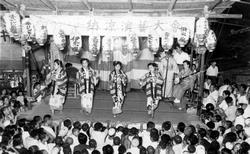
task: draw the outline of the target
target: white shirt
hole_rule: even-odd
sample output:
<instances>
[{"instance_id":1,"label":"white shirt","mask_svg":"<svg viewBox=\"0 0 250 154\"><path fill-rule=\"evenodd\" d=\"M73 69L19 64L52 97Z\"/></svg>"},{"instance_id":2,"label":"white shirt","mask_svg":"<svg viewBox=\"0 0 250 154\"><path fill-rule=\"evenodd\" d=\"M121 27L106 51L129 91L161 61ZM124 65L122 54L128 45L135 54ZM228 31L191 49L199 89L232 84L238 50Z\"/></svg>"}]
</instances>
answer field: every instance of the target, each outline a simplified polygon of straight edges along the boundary
<instances>
[{"instance_id":1,"label":"white shirt","mask_svg":"<svg viewBox=\"0 0 250 154\"><path fill-rule=\"evenodd\" d=\"M206 81L204 84L204 89L208 89L209 91L211 84L208 84Z\"/></svg>"},{"instance_id":2,"label":"white shirt","mask_svg":"<svg viewBox=\"0 0 250 154\"><path fill-rule=\"evenodd\" d=\"M227 111L225 110L229 107L228 106L225 100L223 100L221 104L218 106L225 111Z\"/></svg>"},{"instance_id":3,"label":"white shirt","mask_svg":"<svg viewBox=\"0 0 250 154\"><path fill-rule=\"evenodd\" d=\"M127 153L130 152L133 154L139 154L140 152L139 148L137 147L130 147L132 148L128 149Z\"/></svg>"},{"instance_id":4,"label":"white shirt","mask_svg":"<svg viewBox=\"0 0 250 154\"><path fill-rule=\"evenodd\" d=\"M217 77L219 72L218 73L218 68L216 65L215 67L209 66L206 72L206 75L209 76L213 76Z\"/></svg>"},{"instance_id":5,"label":"white shirt","mask_svg":"<svg viewBox=\"0 0 250 154\"><path fill-rule=\"evenodd\" d=\"M114 154L118 154L118 151L119 145L113 145Z\"/></svg>"},{"instance_id":6,"label":"white shirt","mask_svg":"<svg viewBox=\"0 0 250 154\"><path fill-rule=\"evenodd\" d=\"M173 53L173 57L175 60L177 64L182 65L185 60L190 61L190 57L187 53L182 51L183 52L179 53L178 52L174 50Z\"/></svg>"},{"instance_id":7,"label":"white shirt","mask_svg":"<svg viewBox=\"0 0 250 154\"><path fill-rule=\"evenodd\" d=\"M217 90L214 90L214 91L210 93L208 97L209 97L209 100L215 107L218 101L219 93Z\"/></svg>"},{"instance_id":8,"label":"white shirt","mask_svg":"<svg viewBox=\"0 0 250 154\"><path fill-rule=\"evenodd\" d=\"M39 145L39 141L31 137L27 137L25 140L25 144L27 144L23 146L26 146L24 147L28 149L30 147L34 145L38 146Z\"/></svg>"},{"instance_id":9,"label":"white shirt","mask_svg":"<svg viewBox=\"0 0 250 154\"><path fill-rule=\"evenodd\" d=\"M243 116L246 120L246 118L250 117L250 105L247 105L246 110L245 108Z\"/></svg>"},{"instance_id":10,"label":"white shirt","mask_svg":"<svg viewBox=\"0 0 250 154\"><path fill-rule=\"evenodd\" d=\"M225 111L226 116L228 117L225 119L233 122L234 121L236 117L236 113L237 107L235 106L229 106Z\"/></svg>"},{"instance_id":11,"label":"white shirt","mask_svg":"<svg viewBox=\"0 0 250 154\"><path fill-rule=\"evenodd\" d=\"M182 153L182 149L183 147L182 143L180 144L173 145L173 148L172 148L175 153L176 154L181 154Z\"/></svg>"},{"instance_id":12,"label":"white shirt","mask_svg":"<svg viewBox=\"0 0 250 154\"><path fill-rule=\"evenodd\" d=\"M245 95L242 96L238 95L238 105L239 103L248 104L247 96Z\"/></svg>"},{"instance_id":13,"label":"white shirt","mask_svg":"<svg viewBox=\"0 0 250 154\"><path fill-rule=\"evenodd\" d=\"M55 139L56 135L54 131L51 127L47 126L41 126L41 129L42 127L45 131L46 132L53 136Z\"/></svg>"},{"instance_id":14,"label":"white shirt","mask_svg":"<svg viewBox=\"0 0 250 154\"><path fill-rule=\"evenodd\" d=\"M142 137L142 142L143 140L142 144L146 149L151 143L150 136L150 132L145 130L139 135Z\"/></svg>"},{"instance_id":15,"label":"white shirt","mask_svg":"<svg viewBox=\"0 0 250 154\"><path fill-rule=\"evenodd\" d=\"M90 135L92 139L96 140L97 144L97 147L103 147L104 145L104 141L108 131L107 130L107 129L103 132L93 130L92 126L90 129L90 134L92 135Z\"/></svg>"},{"instance_id":16,"label":"white shirt","mask_svg":"<svg viewBox=\"0 0 250 154\"><path fill-rule=\"evenodd\" d=\"M238 124L243 125L241 126L245 127L245 121L243 115L239 115L241 116L237 116L235 119L234 126L236 126Z\"/></svg>"}]
</instances>

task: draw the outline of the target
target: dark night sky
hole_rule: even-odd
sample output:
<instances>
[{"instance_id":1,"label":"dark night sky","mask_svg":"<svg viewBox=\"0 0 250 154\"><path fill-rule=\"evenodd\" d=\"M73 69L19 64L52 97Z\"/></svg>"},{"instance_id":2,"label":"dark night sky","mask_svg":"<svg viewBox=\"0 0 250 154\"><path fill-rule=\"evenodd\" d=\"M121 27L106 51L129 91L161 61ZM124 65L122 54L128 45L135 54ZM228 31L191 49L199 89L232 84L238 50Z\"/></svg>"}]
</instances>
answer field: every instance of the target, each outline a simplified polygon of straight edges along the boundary
<instances>
[{"instance_id":1,"label":"dark night sky","mask_svg":"<svg viewBox=\"0 0 250 154\"><path fill-rule=\"evenodd\" d=\"M213 53L211 57L208 59L213 59L217 60L219 64L220 64L222 69L238 68L246 66L250 61L250 31L238 34L232 35L231 31L236 30L238 30L243 29L247 27L250 27L250 4L244 4L235 2L237 3L233 4L232 8L226 10L222 13L235 14L242 14L244 18L240 19L217 19L215 20L219 22L214 22L210 25L215 32L218 40L218 44L216 49ZM250 0L244 0L247 1L250 3ZM226 23L227 24L222 24L222 23Z\"/></svg>"}]
</instances>

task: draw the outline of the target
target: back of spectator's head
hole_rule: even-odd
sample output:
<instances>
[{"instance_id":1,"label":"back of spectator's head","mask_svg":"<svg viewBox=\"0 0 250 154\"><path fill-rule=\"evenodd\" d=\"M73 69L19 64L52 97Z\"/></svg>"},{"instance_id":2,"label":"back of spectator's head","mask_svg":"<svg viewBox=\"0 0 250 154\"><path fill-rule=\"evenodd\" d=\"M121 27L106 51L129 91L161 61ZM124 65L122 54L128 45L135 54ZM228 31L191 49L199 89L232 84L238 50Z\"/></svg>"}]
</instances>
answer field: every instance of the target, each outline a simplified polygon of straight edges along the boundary
<instances>
[{"instance_id":1,"label":"back of spectator's head","mask_svg":"<svg viewBox=\"0 0 250 154\"><path fill-rule=\"evenodd\" d=\"M89 129L89 124L87 123L83 123L81 127L84 132L88 131Z\"/></svg>"},{"instance_id":2,"label":"back of spectator's head","mask_svg":"<svg viewBox=\"0 0 250 154\"><path fill-rule=\"evenodd\" d=\"M243 132L243 126L241 124L237 124L235 127L236 131L238 131L242 130Z\"/></svg>"},{"instance_id":3,"label":"back of spectator's head","mask_svg":"<svg viewBox=\"0 0 250 154\"><path fill-rule=\"evenodd\" d=\"M182 143L182 139L181 136L177 135L175 136L174 136L173 140L175 144L181 144Z\"/></svg>"},{"instance_id":4,"label":"back of spectator's head","mask_svg":"<svg viewBox=\"0 0 250 154\"><path fill-rule=\"evenodd\" d=\"M154 147L150 146L148 146L147 149L147 153L150 154L154 154L155 152L155 151Z\"/></svg>"},{"instance_id":5,"label":"back of spectator's head","mask_svg":"<svg viewBox=\"0 0 250 154\"><path fill-rule=\"evenodd\" d=\"M37 123L42 122L42 117L40 116L34 116L33 119L33 121ZM50 115L47 115L48 118L49 118ZM47 118L45 117L46 115L45 115L44 118Z\"/></svg>"},{"instance_id":6,"label":"back of spectator's head","mask_svg":"<svg viewBox=\"0 0 250 154\"><path fill-rule=\"evenodd\" d=\"M24 127L26 124L26 119L24 118L20 119L17 121L18 126L20 127Z\"/></svg>"},{"instance_id":7,"label":"back of spectator's head","mask_svg":"<svg viewBox=\"0 0 250 154\"><path fill-rule=\"evenodd\" d=\"M79 143L82 144L86 145L87 140L87 136L85 134L81 133L79 133L78 138Z\"/></svg>"},{"instance_id":8,"label":"back of spectator's head","mask_svg":"<svg viewBox=\"0 0 250 154\"><path fill-rule=\"evenodd\" d=\"M223 126L219 126L218 128L218 132L219 131L221 135L224 135L226 128Z\"/></svg>"},{"instance_id":9,"label":"back of spectator's head","mask_svg":"<svg viewBox=\"0 0 250 154\"><path fill-rule=\"evenodd\" d=\"M223 148L221 151L221 154L232 154L232 151L231 150L227 148Z\"/></svg>"},{"instance_id":10,"label":"back of spectator's head","mask_svg":"<svg viewBox=\"0 0 250 154\"><path fill-rule=\"evenodd\" d=\"M55 138L55 144L58 146L62 146L63 145L63 141L62 137L58 136Z\"/></svg>"},{"instance_id":11,"label":"back of spectator's head","mask_svg":"<svg viewBox=\"0 0 250 154\"><path fill-rule=\"evenodd\" d=\"M74 129L75 128L78 128L79 130L83 127L81 127L81 123L79 121L75 121L73 124Z\"/></svg>"},{"instance_id":12,"label":"back of spectator's head","mask_svg":"<svg viewBox=\"0 0 250 154\"><path fill-rule=\"evenodd\" d=\"M188 147L187 148L189 153L191 154L196 152L196 149L194 145L188 145Z\"/></svg>"},{"instance_id":13,"label":"back of spectator's head","mask_svg":"<svg viewBox=\"0 0 250 154\"><path fill-rule=\"evenodd\" d=\"M147 154L147 149L144 147L140 147L140 154Z\"/></svg>"},{"instance_id":14,"label":"back of spectator's head","mask_svg":"<svg viewBox=\"0 0 250 154\"><path fill-rule=\"evenodd\" d=\"M230 91L228 90L224 90L223 93L225 97L229 97L230 95Z\"/></svg>"},{"instance_id":15,"label":"back of spectator's head","mask_svg":"<svg viewBox=\"0 0 250 154\"><path fill-rule=\"evenodd\" d=\"M97 150L93 150L91 154L102 154Z\"/></svg>"},{"instance_id":16,"label":"back of spectator's head","mask_svg":"<svg viewBox=\"0 0 250 154\"><path fill-rule=\"evenodd\" d=\"M91 154L102 154L97 150L93 150Z\"/></svg>"},{"instance_id":17,"label":"back of spectator's head","mask_svg":"<svg viewBox=\"0 0 250 154\"><path fill-rule=\"evenodd\" d=\"M237 108L236 113L237 116L243 115L244 113L244 109L240 108Z\"/></svg>"},{"instance_id":18,"label":"back of spectator's head","mask_svg":"<svg viewBox=\"0 0 250 154\"><path fill-rule=\"evenodd\" d=\"M39 133L38 129L34 129L30 132L30 136L33 138L39 139L38 138Z\"/></svg>"},{"instance_id":19,"label":"back of spectator's head","mask_svg":"<svg viewBox=\"0 0 250 154\"><path fill-rule=\"evenodd\" d=\"M150 121L148 122L147 123L147 130L149 130L149 131L153 128L155 128L155 123L151 121Z\"/></svg>"},{"instance_id":20,"label":"back of spectator's head","mask_svg":"<svg viewBox=\"0 0 250 154\"><path fill-rule=\"evenodd\" d=\"M242 90L242 91L246 91L247 89L247 85L245 84L241 84L240 87Z\"/></svg>"},{"instance_id":21,"label":"back of spectator's head","mask_svg":"<svg viewBox=\"0 0 250 154\"><path fill-rule=\"evenodd\" d=\"M121 139L117 136L113 138L113 144L116 145L120 145L121 143Z\"/></svg>"},{"instance_id":22,"label":"back of spectator's head","mask_svg":"<svg viewBox=\"0 0 250 154\"><path fill-rule=\"evenodd\" d=\"M88 150L85 148L84 147L81 151L81 154L89 154Z\"/></svg>"},{"instance_id":23,"label":"back of spectator's head","mask_svg":"<svg viewBox=\"0 0 250 154\"><path fill-rule=\"evenodd\" d=\"M225 84L223 85L229 85L231 83L229 79L225 79L223 83Z\"/></svg>"},{"instance_id":24,"label":"back of spectator's head","mask_svg":"<svg viewBox=\"0 0 250 154\"><path fill-rule=\"evenodd\" d=\"M114 151L112 146L108 144L109 145L107 145L102 148L103 152L103 154L113 154L114 152Z\"/></svg>"},{"instance_id":25,"label":"back of spectator's head","mask_svg":"<svg viewBox=\"0 0 250 154\"><path fill-rule=\"evenodd\" d=\"M208 112L215 110L214 109L214 105L212 103L208 103L205 107Z\"/></svg>"},{"instance_id":26,"label":"back of spectator's head","mask_svg":"<svg viewBox=\"0 0 250 154\"><path fill-rule=\"evenodd\" d=\"M220 134L219 135L219 131L215 130L214 130L210 132L210 136L209 134L211 140L217 140Z\"/></svg>"},{"instance_id":27,"label":"back of spectator's head","mask_svg":"<svg viewBox=\"0 0 250 154\"><path fill-rule=\"evenodd\" d=\"M216 122L220 122L222 120L221 116L217 114L216 116L215 114L215 120Z\"/></svg>"},{"instance_id":28,"label":"back of spectator's head","mask_svg":"<svg viewBox=\"0 0 250 154\"><path fill-rule=\"evenodd\" d=\"M177 130L180 132L184 133L185 128L186 126L183 122L179 122L177 126Z\"/></svg>"},{"instance_id":29,"label":"back of spectator's head","mask_svg":"<svg viewBox=\"0 0 250 154\"><path fill-rule=\"evenodd\" d=\"M162 128L165 132L166 131L170 130L172 125L170 121L166 121L162 123Z\"/></svg>"},{"instance_id":30,"label":"back of spectator's head","mask_svg":"<svg viewBox=\"0 0 250 154\"><path fill-rule=\"evenodd\" d=\"M119 126L117 129L118 132L123 132L124 127L123 126Z\"/></svg>"},{"instance_id":31,"label":"back of spectator's head","mask_svg":"<svg viewBox=\"0 0 250 154\"><path fill-rule=\"evenodd\" d=\"M210 145L209 149L213 149L215 151L219 151L220 147L220 145L218 141L212 141Z\"/></svg>"},{"instance_id":32,"label":"back of spectator's head","mask_svg":"<svg viewBox=\"0 0 250 154\"><path fill-rule=\"evenodd\" d=\"M196 145L198 142L199 141L197 136L195 135L190 135L188 138L188 140L191 146L192 145Z\"/></svg>"},{"instance_id":33,"label":"back of spectator's head","mask_svg":"<svg viewBox=\"0 0 250 154\"><path fill-rule=\"evenodd\" d=\"M33 154L37 153L39 151L39 147L36 145L31 146L29 147L29 151Z\"/></svg>"},{"instance_id":34,"label":"back of spectator's head","mask_svg":"<svg viewBox=\"0 0 250 154\"><path fill-rule=\"evenodd\" d=\"M159 146L163 149L164 149L169 145L171 144L171 137L169 135L165 134L164 133L161 137L159 144Z\"/></svg>"},{"instance_id":35,"label":"back of spectator's head","mask_svg":"<svg viewBox=\"0 0 250 154\"><path fill-rule=\"evenodd\" d=\"M72 123L70 119L67 119L63 121L63 125L69 129L71 129L72 125Z\"/></svg>"},{"instance_id":36,"label":"back of spectator's head","mask_svg":"<svg viewBox=\"0 0 250 154\"><path fill-rule=\"evenodd\" d=\"M203 92L204 95L207 96L209 95L210 91L208 89L204 89Z\"/></svg>"},{"instance_id":37,"label":"back of spectator's head","mask_svg":"<svg viewBox=\"0 0 250 154\"><path fill-rule=\"evenodd\" d=\"M228 142L232 143L236 141L237 140L237 136L236 133L232 132L230 132L224 135L223 144L224 142L224 144Z\"/></svg>"},{"instance_id":38,"label":"back of spectator's head","mask_svg":"<svg viewBox=\"0 0 250 154\"><path fill-rule=\"evenodd\" d=\"M133 127L129 130L129 134L133 136L137 135L139 131L138 130L137 128Z\"/></svg>"},{"instance_id":39,"label":"back of spectator's head","mask_svg":"<svg viewBox=\"0 0 250 154\"><path fill-rule=\"evenodd\" d=\"M125 135L125 136L129 134L129 130L126 126L123 130L123 135Z\"/></svg>"},{"instance_id":40,"label":"back of spectator's head","mask_svg":"<svg viewBox=\"0 0 250 154\"><path fill-rule=\"evenodd\" d=\"M118 149L118 153L121 154L125 154L126 150L126 147L124 145L120 145Z\"/></svg>"},{"instance_id":41,"label":"back of spectator's head","mask_svg":"<svg viewBox=\"0 0 250 154\"><path fill-rule=\"evenodd\" d=\"M158 141L159 139L159 137L158 130L154 128L152 129L151 129L150 133L150 137L152 141Z\"/></svg>"},{"instance_id":42,"label":"back of spectator's head","mask_svg":"<svg viewBox=\"0 0 250 154\"><path fill-rule=\"evenodd\" d=\"M230 106L233 104L233 100L232 97L226 97L225 100L229 107Z\"/></svg>"},{"instance_id":43,"label":"back of spectator's head","mask_svg":"<svg viewBox=\"0 0 250 154\"><path fill-rule=\"evenodd\" d=\"M206 124L209 129L212 130L216 127L215 126L214 122L210 121Z\"/></svg>"},{"instance_id":44,"label":"back of spectator's head","mask_svg":"<svg viewBox=\"0 0 250 154\"><path fill-rule=\"evenodd\" d=\"M97 147L97 143L96 140L92 139L90 139L89 142L89 147L95 149Z\"/></svg>"},{"instance_id":45,"label":"back of spectator's head","mask_svg":"<svg viewBox=\"0 0 250 154\"><path fill-rule=\"evenodd\" d=\"M103 127L102 123L98 122L97 121L94 125L94 130L96 131L100 131L104 128Z\"/></svg>"},{"instance_id":46,"label":"back of spectator's head","mask_svg":"<svg viewBox=\"0 0 250 154\"><path fill-rule=\"evenodd\" d=\"M226 120L225 124L225 128L228 129L233 127L233 125L232 121Z\"/></svg>"},{"instance_id":47,"label":"back of spectator's head","mask_svg":"<svg viewBox=\"0 0 250 154\"><path fill-rule=\"evenodd\" d=\"M21 136L19 137L15 137L14 135L13 139L13 143L12 141L13 147L20 146L21 146L23 142Z\"/></svg>"},{"instance_id":48,"label":"back of spectator's head","mask_svg":"<svg viewBox=\"0 0 250 154\"><path fill-rule=\"evenodd\" d=\"M207 133L205 129L204 128L200 128L198 131L199 137L202 138L206 137Z\"/></svg>"}]
</instances>

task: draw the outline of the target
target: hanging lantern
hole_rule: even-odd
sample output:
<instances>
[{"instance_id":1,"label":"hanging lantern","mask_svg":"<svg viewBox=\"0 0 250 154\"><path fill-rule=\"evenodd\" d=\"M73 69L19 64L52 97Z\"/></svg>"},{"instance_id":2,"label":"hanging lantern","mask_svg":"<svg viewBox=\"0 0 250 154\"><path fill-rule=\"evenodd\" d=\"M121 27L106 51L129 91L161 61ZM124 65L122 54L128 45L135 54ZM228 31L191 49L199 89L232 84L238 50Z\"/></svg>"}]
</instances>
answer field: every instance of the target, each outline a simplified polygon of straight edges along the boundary
<instances>
[{"instance_id":1,"label":"hanging lantern","mask_svg":"<svg viewBox=\"0 0 250 154\"><path fill-rule=\"evenodd\" d=\"M159 36L151 34L149 34L148 37L148 46L149 50L153 52L153 54L156 54L159 48Z\"/></svg>"},{"instance_id":2,"label":"hanging lantern","mask_svg":"<svg viewBox=\"0 0 250 154\"><path fill-rule=\"evenodd\" d=\"M9 36L15 39L15 40L19 40L21 36L21 20L19 14L18 15L15 11L11 11L13 12L7 13L4 15L4 19L6 24L6 29L9 34Z\"/></svg>"},{"instance_id":3,"label":"hanging lantern","mask_svg":"<svg viewBox=\"0 0 250 154\"><path fill-rule=\"evenodd\" d=\"M74 34L76 35L70 35L70 45L72 49L75 54L79 54L79 50L81 49L82 45L81 35Z\"/></svg>"},{"instance_id":4,"label":"hanging lantern","mask_svg":"<svg viewBox=\"0 0 250 154\"><path fill-rule=\"evenodd\" d=\"M103 52L106 57L110 57L110 56L112 52L113 46L112 37L110 36L104 36L102 42L102 48Z\"/></svg>"},{"instance_id":5,"label":"hanging lantern","mask_svg":"<svg viewBox=\"0 0 250 154\"><path fill-rule=\"evenodd\" d=\"M161 36L162 40L162 46L164 50L168 50L171 49L174 42L174 39L172 33L168 32L164 32L162 38Z\"/></svg>"},{"instance_id":6,"label":"hanging lantern","mask_svg":"<svg viewBox=\"0 0 250 154\"><path fill-rule=\"evenodd\" d=\"M35 36L37 43L41 46L42 46L46 43L47 39L48 32L47 30L47 26L43 25L44 24L40 24L36 26L35 32Z\"/></svg>"},{"instance_id":7,"label":"hanging lantern","mask_svg":"<svg viewBox=\"0 0 250 154\"><path fill-rule=\"evenodd\" d=\"M208 34L206 38L206 46L209 52L213 52L216 46L217 41L216 36L213 30L209 30Z\"/></svg>"},{"instance_id":8,"label":"hanging lantern","mask_svg":"<svg viewBox=\"0 0 250 154\"><path fill-rule=\"evenodd\" d=\"M207 49L205 46L200 46L196 48L197 53L200 54L205 54L205 53Z\"/></svg>"},{"instance_id":9,"label":"hanging lantern","mask_svg":"<svg viewBox=\"0 0 250 154\"><path fill-rule=\"evenodd\" d=\"M34 26L30 19L28 18L26 18L22 20L22 34L27 40L29 42L33 41L35 37L35 31Z\"/></svg>"},{"instance_id":10,"label":"hanging lantern","mask_svg":"<svg viewBox=\"0 0 250 154\"><path fill-rule=\"evenodd\" d=\"M139 49L139 40L136 34L134 33L129 33L127 37L127 49L132 52L133 55L136 56L138 55Z\"/></svg>"},{"instance_id":11,"label":"hanging lantern","mask_svg":"<svg viewBox=\"0 0 250 154\"><path fill-rule=\"evenodd\" d=\"M66 39L64 31L60 29L60 30L57 31L53 36L54 41L55 45L60 49L58 50L63 50L66 44Z\"/></svg>"},{"instance_id":12,"label":"hanging lantern","mask_svg":"<svg viewBox=\"0 0 250 154\"><path fill-rule=\"evenodd\" d=\"M98 55L100 50L100 36L96 36L92 35L90 36L89 37L89 50L92 54L94 57Z\"/></svg>"},{"instance_id":13,"label":"hanging lantern","mask_svg":"<svg viewBox=\"0 0 250 154\"><path fill-rule=\"evenodd\" d=\"M190 35L189 31L187 27L181 27L179 30L178 28L177 41L181 48L182 47L183 47L188 43Z\"/></svg>"},{"instance_id":14,"label":"hanging lantern","mask_svg":"<svg viewBox=\"0 0 250 154\"><path fill-rule=\"evenodd\" d=\"M198 45L204 45L205 43L206 34L208 33L209 27L208 21L205 17L201 17L201 19L200 17L196 23L196 28L195 37L197 37L197 41Z\"/></svg>"}]
</instances>

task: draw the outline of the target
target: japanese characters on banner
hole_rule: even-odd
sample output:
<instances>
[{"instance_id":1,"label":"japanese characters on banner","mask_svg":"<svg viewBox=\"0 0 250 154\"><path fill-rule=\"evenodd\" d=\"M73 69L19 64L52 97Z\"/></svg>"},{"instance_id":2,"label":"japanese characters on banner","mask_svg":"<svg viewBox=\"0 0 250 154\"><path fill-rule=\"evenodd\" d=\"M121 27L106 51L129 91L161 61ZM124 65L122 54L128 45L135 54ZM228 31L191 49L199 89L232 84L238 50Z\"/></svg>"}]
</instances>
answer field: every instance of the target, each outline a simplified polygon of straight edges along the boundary
<instances>
[{"instance_id":1,"label":"japanese characters on banner","mask_svg":"<svg viewBox=\"0 0 250 154\"><path fill-rule=\"evenodd\" d=\"M153 54L156 54L159 48L159 43L160 39L159 36L152 33L148 35L148 47L151 52L153 52Z\"/></svg>"},{"instance_id":2,"label":"japanese characters on banner","mask_svg":"<svg viewBox=\"0 0 250 154\"><path fill-rule=\"evenodd\" d=\"M34 25L30 19L28 18L24 18L22 21L22 36L29 42L33 41L35 38L35 29Z\"/></svg>"},{"instance_id":3,"label":"japanese characters on banner","mask_svg":"<svg viewBox=\"0 0 250 154\"><path fill-rule=\"evenodd\" d=\"M215 49L217 41L216 36L213 30L209 30L208 34L206 38L206 46L209 52L213 52L214 48Z\"/></svg>"},{"instance_id":4,"label":"japanese characters on banner","mask_svg":"<svg viewBox=\"0 0 250 154\"><path fill-rule=\"evenodd\" d=\"M164 50L168 50L171 49L174 42L174 38L172 33L170 32L166 32L168 31L164 32L162 36L161 35L162 41L162 46Z\"/></svg>"},{"instance_id":5,"label":"japanese characters on banner","mask_svg":"<svg viewBox=\"0 0 250 154\"><path fill-rule=\"evenodd\" d=\"M53 36L54 42L56 46L57 46L59 50L63 50L66 44L66 37L64 31L65 30L59 29L57 30L56 30Z\"/></svg>"},{"instance_id":6,"label":"japanese characters on banner","mask_svg":"<svg viewBox=\"0 0 250 154\"><path fill-rule=\"evenodd\" d=\"M18 15L15 11L11 11L11 12L5 14L3 18L4 18L6 26L6 29L10 36L11 37L15 39L16 40L20 40L21 34L21 20L19 14Z\"/></svg>"},{"instance_id":7,"label":"japanese characters on banner","mask_svg":"<svg viewBox=\"0 0 250 154\"><path fill-rule=\"evenodd\" d=\"M98 55L100 51L100 36L96 35L90 35L89 38L89 51L91 52L94 57Z\"/></svg>"},{"instance_id":8,"label":"japanese characters on banner","mask_svg":"<svg viewBox=\"0 0 250 154\"><path fill-rule=\"evenodd\" d=\"M112 36L108 35L107 35L103 37L102 42L102 49L104 54L108 59L110 57L113 49L113 40Z\"/></svg>"},{"instance_id":9,"label":"japanese characters on banner","mask_svg":"<svg viewBox=\"0 0 250 154\"><path fill-rule=\"evenodd\" d=\"M76 54L78 54L80 49L81 49L82 45L82 42L81 35L80 35L76 33L72 34L74 35L70 35L70 44L72 51Z\"/></svg>"},{"instance_id":10,"label":"japanese characters on banner","mask_svg":"<svg viewBox=\"0 0 250 154\"><path fill-rule=\"evenodd\" d=\"M138 55L139 49L139 39L137 35L135 33L131 32L130 32L127 37L127 49L132 52L133 56L137 57L136 56Z\"/></svg>"},{"instance_id":11,"label":"japanese characters on banner","mask_svg":"<svg viewBox=\"0 0 250 154\"><path fill-rule=\"evenodd\" d=\"M36 25L35 32L35 36L37 43L41 46L42 46L46 43L47 39L48 32L47 30L47 26L45 24L41 23L37 23Z\"/></svg>"},{"instance_id":12,"label":"japanese characters on banner","mask_svg":"<svg viewBox=\"0 0 250 154\"><path fill-rule=\"evenodd\" d=\"M205 42L206 36L209 30L208 20L204 17L202 17L198 19L196 23L196 30L195 35L197 43L200 47L200 45L205 45Z\"/></svg>"}]
</instances>

